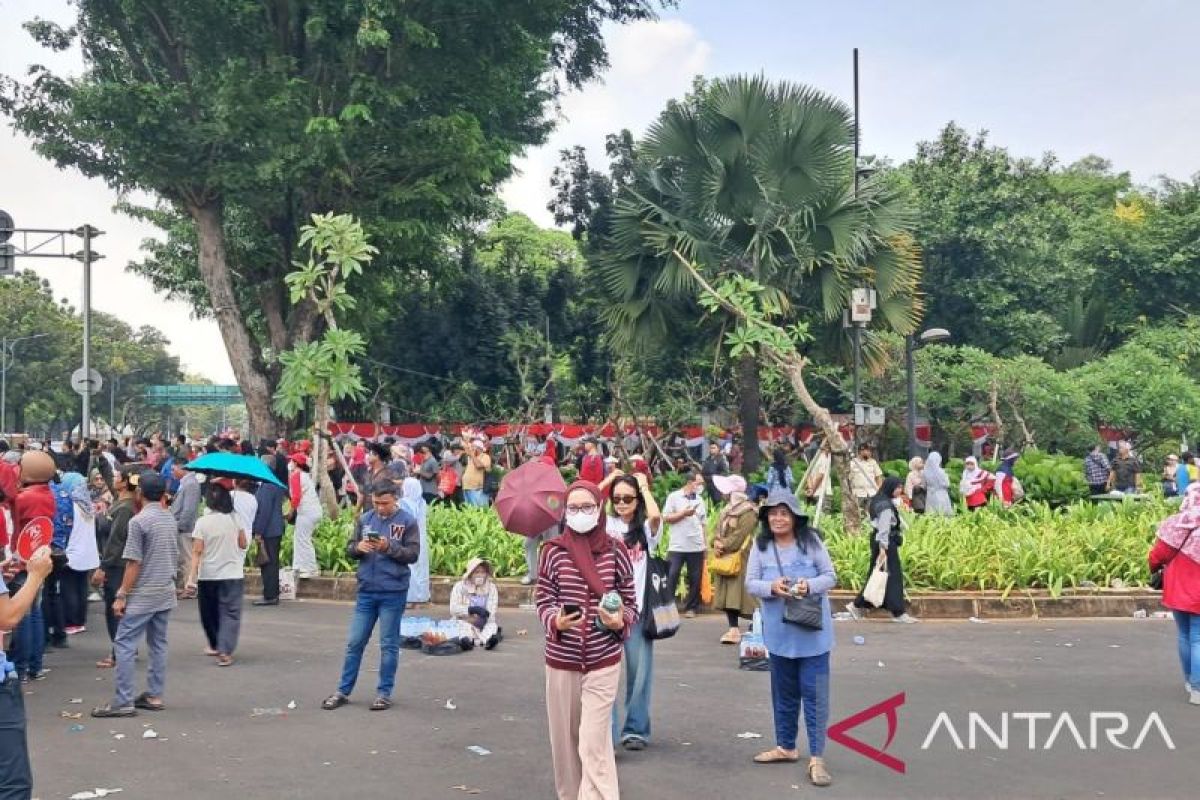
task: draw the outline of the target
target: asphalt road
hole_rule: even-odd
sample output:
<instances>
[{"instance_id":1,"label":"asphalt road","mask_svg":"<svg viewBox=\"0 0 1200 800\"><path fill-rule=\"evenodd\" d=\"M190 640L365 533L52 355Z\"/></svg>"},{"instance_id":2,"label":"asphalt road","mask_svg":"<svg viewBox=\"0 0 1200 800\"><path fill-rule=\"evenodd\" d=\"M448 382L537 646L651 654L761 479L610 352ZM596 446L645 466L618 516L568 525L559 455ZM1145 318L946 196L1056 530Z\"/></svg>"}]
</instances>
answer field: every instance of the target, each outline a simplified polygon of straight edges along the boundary
<instances>
[{"instance_id":1,"label":"asphalt road","mask_svg":"<svg viewBox=\"0 0 1200 800\"><path fill-rule=\"evenodd\" d=\"M751 755L773 744L768 675L738 671L733 648L717 645L724 620L710 616L689 622L680 636L657 645L652 747L640 753L618 754L622 796L634 800L816 796L835 798L1194 798L1200 771L1200 708L1187 705L1176 657L1173 624L1162 620L938 622L906 627L885 622L837 623L831 724L903 692L895 738L885 752L906 763L903 775L831 741L826 756L836 784L820 791L805 783L802 765L752 765ZM110 696L111 676L92 667L105 645L96 605L92 605L94 628L71 639L71 649L51 652L49 680L31 685L27 699L37 798L64 798L92 788L123 789L118 798L455 798L467 796L520 799L554 797L545 729L540 634L530 611L501 611L507 637L498 650L438 658L403 651L394 709L369 713L378 650L369 647L354 704L334 712L320 711L318 702L335 688L350 607L334 603L300 602L273 609L247 608L237 665L219 670L204 656L195 603L184 604L172 620L167 710L127 720L91 720L86 711ZM1099 718L1096 750L1091 749L1091 712L1125 712L1130 730L1115 741L1131 748L1151 712L1157 712L1176 749L1169 749L1156 726L1137 750L1115 747L1104 734L1118 722ZM971 711L1000 737L1004 713L1010 714L1007 749L1002 749L977 726L974 751L969 748ZM882 715L849 733L877 747L887 738ZM1029 719L1010 715L1025 712L1052 714L1034 721L1034 750L1029 747ZM931 728L943 710L948 715L924 750ZM488 749L489 756L467 751L472 744ZM946 723L963 742L958 750ZM142 738L149 725L159 738ZM83 711L79 721L61 716Z\"/></svg>"}]
</instances>

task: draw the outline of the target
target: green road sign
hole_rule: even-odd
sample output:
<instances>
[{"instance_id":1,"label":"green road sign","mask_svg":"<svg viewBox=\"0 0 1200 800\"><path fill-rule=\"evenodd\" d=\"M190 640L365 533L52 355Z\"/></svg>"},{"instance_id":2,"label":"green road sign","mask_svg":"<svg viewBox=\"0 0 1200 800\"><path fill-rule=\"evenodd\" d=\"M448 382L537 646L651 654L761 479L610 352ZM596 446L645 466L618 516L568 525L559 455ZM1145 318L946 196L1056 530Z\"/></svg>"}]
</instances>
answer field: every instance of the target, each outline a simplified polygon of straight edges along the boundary
<instances>
[{"instance_id":1,"label":"green road sign","mask_svg":"<svg viewBox=\"0 0 1200 800\"><path fill-rule=\"evenodd\" d=\"M147 404L158 406L215 406L241 404L243 400L239 387L235 385L208 385L177 384L173 385L153 385L146 388L143 398Z\"/></svg>"}]
</instances>

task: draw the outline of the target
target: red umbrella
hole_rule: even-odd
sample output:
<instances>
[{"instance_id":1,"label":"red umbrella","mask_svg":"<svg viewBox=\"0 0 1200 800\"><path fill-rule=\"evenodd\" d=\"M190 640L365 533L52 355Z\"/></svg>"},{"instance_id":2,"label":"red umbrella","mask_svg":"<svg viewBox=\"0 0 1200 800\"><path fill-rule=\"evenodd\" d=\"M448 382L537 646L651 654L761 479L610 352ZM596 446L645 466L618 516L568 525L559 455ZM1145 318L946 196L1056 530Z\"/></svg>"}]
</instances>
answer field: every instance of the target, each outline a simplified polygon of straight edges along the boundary
<instances>
[{"instance_id":1,"label":"red umbrella","mask_svg":"<svg viewBox=\"0 0 1200 800\"><path fill-rule=\"evenodd\" d=\"M511 532L533 537L558 524L562 517L566 490L566 486L558 469L537 458L528 462L508 473L503 480L495 502L497 512L504 528Z\"/></svg>"}]
</instances>

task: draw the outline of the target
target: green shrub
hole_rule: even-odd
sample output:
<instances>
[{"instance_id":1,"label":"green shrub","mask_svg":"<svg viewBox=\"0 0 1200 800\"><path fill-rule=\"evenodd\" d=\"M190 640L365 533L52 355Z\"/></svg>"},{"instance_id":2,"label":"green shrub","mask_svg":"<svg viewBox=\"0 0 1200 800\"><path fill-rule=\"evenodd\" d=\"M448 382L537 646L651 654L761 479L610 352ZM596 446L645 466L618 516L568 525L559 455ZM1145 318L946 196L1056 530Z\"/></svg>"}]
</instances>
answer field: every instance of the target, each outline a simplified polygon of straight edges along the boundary
<instances>
[{"instance_id":1,"label":"green shrub","mask_svg":"<svg viewBox=\"0 0 1200 800\"><path fill-rule=\"evenodd\" d=\"M1082 459L1032 450L1022 454L1014 469L1014 473L1024 487L1027 500L1047 503L1052 506L1059 506L1086 499L1090 489L1084 480Z\"/></svg>"}]
</instances>

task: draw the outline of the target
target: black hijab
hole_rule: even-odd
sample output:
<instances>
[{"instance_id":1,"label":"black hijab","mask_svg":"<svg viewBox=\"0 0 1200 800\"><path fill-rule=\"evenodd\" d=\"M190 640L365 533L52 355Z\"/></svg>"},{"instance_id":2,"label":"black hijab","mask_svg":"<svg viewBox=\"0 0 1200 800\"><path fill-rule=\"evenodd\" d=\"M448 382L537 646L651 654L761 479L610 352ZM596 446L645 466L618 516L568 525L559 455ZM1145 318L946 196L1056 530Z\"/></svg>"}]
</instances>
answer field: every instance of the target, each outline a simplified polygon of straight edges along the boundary
<instances>
[{"instance_id":1,"label":"black hijab","mask_svg":"<svg viewBox=\"0 0 1200 800\"><path fill-rule=\"evenodd\" d=\"M871 519L877 519L884 510L894 509L893 496L897 488L901 488L903 484L900 478L888 476L884 481L877 494L871 499L869 508Z\"/></svg>"}]
</instances>

